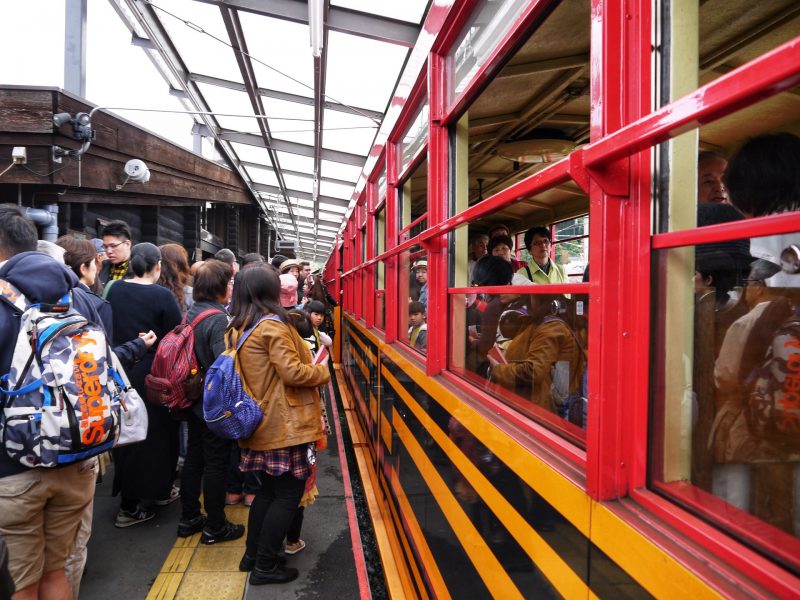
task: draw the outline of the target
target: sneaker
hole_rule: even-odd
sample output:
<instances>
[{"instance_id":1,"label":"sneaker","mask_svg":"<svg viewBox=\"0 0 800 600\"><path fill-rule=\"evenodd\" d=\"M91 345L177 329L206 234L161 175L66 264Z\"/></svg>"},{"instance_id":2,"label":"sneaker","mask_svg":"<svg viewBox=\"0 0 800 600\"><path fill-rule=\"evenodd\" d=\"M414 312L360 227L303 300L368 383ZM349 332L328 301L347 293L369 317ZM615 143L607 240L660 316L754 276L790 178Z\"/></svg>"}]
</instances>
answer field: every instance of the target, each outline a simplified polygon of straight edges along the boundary
<instances>
[{"instance_id":1,"label":"sneaker","mask_svg":"<svg viewBox=\"0 0 800 600\"><path fill-rule=\"evenodd\" d=\"M242 501L244 495L240 493L239 494L235 493L227 493L225 499L225 505L235 505Z\"/></svg>"},{"instance_id":2,"label":"sneaker","mask_svg":"<svg viewBox=\"0 0 800 600\"><path fill-rule=\"evenodd\" d=\"M168 497L163 499L157 500L153 503L157 506L166 506L172 503L180 498L180 490L177 486L173 486Z\"/></svg>"},{"instance_id":3,"label":"sneaker","mask_svg":"<svg viewBox=\"0 0 800 600\"><path fill-rule=\"evenodd\" d=\"M297 569L278 565L272 569L265 571L255 568L250 572L249 581L250 585L278 584L290 582L297 578L299 573Z\"/></svg>"},{"instance_id":4,"label":"sneaker","mask_svg":"<svg viewBox=\"0 0 800 600\"><path fill-rule=\"evenodd\" d=\"M244 497L243 503L246 507L250 507L252 504L255 498L255 494L245 494Z\"/></svg>"},{"instance_id":5,"label":"sneaker","mask_svg":"<svg viewBox=\"0 0 800 600\"><path fill-rule=\"evenodd\" d=\"M245 553L241 559L239 565L239 571L246 572L252 571L255 566L256 558L250 556ZM287 555L279 553L276 557L277 565L285 565L287 562Z\"/></svg>"},{"instance_id":6,"label":"sneaker","mask_svg":"<svg viewBox=\"0 0 800 600\"><path fill-rule=\"evenodd\" d=\"M285 546L285 553L288 555L294 555L302 550L306 547L306 543L301 539L296 542L287 542Z\"/></svg>"},{"instance_id":7,"label":"sneaker","mask_svg":"<svg viewBox=\"0 0 800 600\"><path fill-rule=\"evenodd\" d=\"M118 528L123 528L147 521L154 518L155 514L152 510L143 508L138 506L136 510L131 512L120 509L116 517L114 525Z\"/></svg>"},{"instance_id":8,"label":"sneaker","mask_svg":"<svg viewBox=\"0 0 800 600\"><path fill-rule=\"evenodd\" d=\"M240 538L244 535L245 529L244 525L239 525L226 521L224 525L217 531L212 531L207 528L203 528L201 539L201 543L208 545L233 540Z\"/></svg>"},{"instance_id":9,"label":"sneaker","mask_svg":"<svg viewBox=\"0 0 800 600\"><path fill-rule=\"evenodd\" d=\"M203 530L206 521L206 517L201 514L190 520L181 520L178 525L177 534L178 537L188 537Z\"/></svg>"}]
</instances>

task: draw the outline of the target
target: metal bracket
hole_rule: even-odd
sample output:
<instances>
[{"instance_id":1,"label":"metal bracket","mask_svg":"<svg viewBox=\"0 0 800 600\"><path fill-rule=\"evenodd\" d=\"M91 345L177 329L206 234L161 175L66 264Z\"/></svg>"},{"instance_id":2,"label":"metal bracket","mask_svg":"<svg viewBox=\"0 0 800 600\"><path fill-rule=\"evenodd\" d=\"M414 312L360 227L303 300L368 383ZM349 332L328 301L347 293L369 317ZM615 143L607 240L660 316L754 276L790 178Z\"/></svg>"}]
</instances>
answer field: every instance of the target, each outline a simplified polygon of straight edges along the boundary
<instances>
[{"instance_id":1,"label":"metal bracket","mask_svg":"<svg viewBox=\"0 0 800 600\"><path fill-rule=\"evenodd\" d=\"M627 197L630 193L630 157L626 156L613 162L597 167L589 167L584 170L592 180L599 185L605 194L610 196Z\"/></svg>"}]
</instances>

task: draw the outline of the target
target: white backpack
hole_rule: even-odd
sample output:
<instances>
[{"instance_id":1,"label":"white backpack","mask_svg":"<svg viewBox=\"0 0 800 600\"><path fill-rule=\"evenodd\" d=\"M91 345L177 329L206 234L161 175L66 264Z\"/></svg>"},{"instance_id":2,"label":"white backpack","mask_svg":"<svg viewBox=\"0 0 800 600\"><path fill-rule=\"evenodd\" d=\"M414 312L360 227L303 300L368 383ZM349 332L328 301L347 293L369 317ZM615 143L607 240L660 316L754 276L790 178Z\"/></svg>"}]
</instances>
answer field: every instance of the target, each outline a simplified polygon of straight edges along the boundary
<instances>
[{"instance_id":1,"label":"white backpack","mask_svg":"<svg viewBox=\"0 0 800 600\"><path fill-rule=\"evenodd\" d=\"M71 307L71 294L67 294L56 305L30 304L15 287L0 279L0 297L20 314L20 327L9 373L0 377L0 438L9 456L27 467L53 467L78 461L102 453L121 442L128 443L145 439L147 427L146 410L140 397L130 386L115 354L111 351L103 328L89 322Z\"/></svg>"}]
</instances>

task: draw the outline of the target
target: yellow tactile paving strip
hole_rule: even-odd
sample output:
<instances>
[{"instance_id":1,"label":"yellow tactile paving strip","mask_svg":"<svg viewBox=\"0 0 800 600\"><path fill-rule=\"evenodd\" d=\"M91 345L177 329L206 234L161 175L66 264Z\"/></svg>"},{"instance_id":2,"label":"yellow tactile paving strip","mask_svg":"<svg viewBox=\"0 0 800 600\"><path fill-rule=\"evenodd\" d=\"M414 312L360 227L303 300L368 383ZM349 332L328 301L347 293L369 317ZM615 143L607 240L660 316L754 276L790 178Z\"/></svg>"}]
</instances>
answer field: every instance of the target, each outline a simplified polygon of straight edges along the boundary
<instances>
[{"instance_id":1,"label":"yellow tactile paving strip","mask_svg":"<svg viewBox=\"0 0 800 600\"><path fill-rule=\"evenodd\" d=\"M200 533L187 538L177 538L175 543L164 562L147 596L147 600L191 600L195 599L240 600L244 597L247 573L238 572L238 565L244 551L246 535L237 540L217 545L205 546L200 543ZM226 516L230 521L247 526L249 509L242 505L226 506Z\"/></svg>"}]
</instances>

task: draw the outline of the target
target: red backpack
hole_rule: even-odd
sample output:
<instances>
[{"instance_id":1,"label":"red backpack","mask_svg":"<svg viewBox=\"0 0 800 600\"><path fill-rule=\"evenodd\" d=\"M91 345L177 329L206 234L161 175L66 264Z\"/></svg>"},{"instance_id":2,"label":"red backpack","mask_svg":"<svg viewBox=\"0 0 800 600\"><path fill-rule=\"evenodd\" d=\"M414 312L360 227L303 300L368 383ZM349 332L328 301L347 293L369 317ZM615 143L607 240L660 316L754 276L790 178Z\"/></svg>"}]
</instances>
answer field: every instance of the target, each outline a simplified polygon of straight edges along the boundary
<instances>
[{"instance_id":1,"label":"red backpack","mask_svg":"<svg viewBox=\"0 0 800 600\"><path fill-rule=\"evenodd\" d=\"M150 371L145 380L147 399L153 404L167 407L171 410L182 410L190 407L203 395L203 376L194 349L194 328L205 319L215 314L226 314L218 309L208 309L198 314L189 324L186 319L163 337L158 346Z\"/></svg>"}]
</instances>

